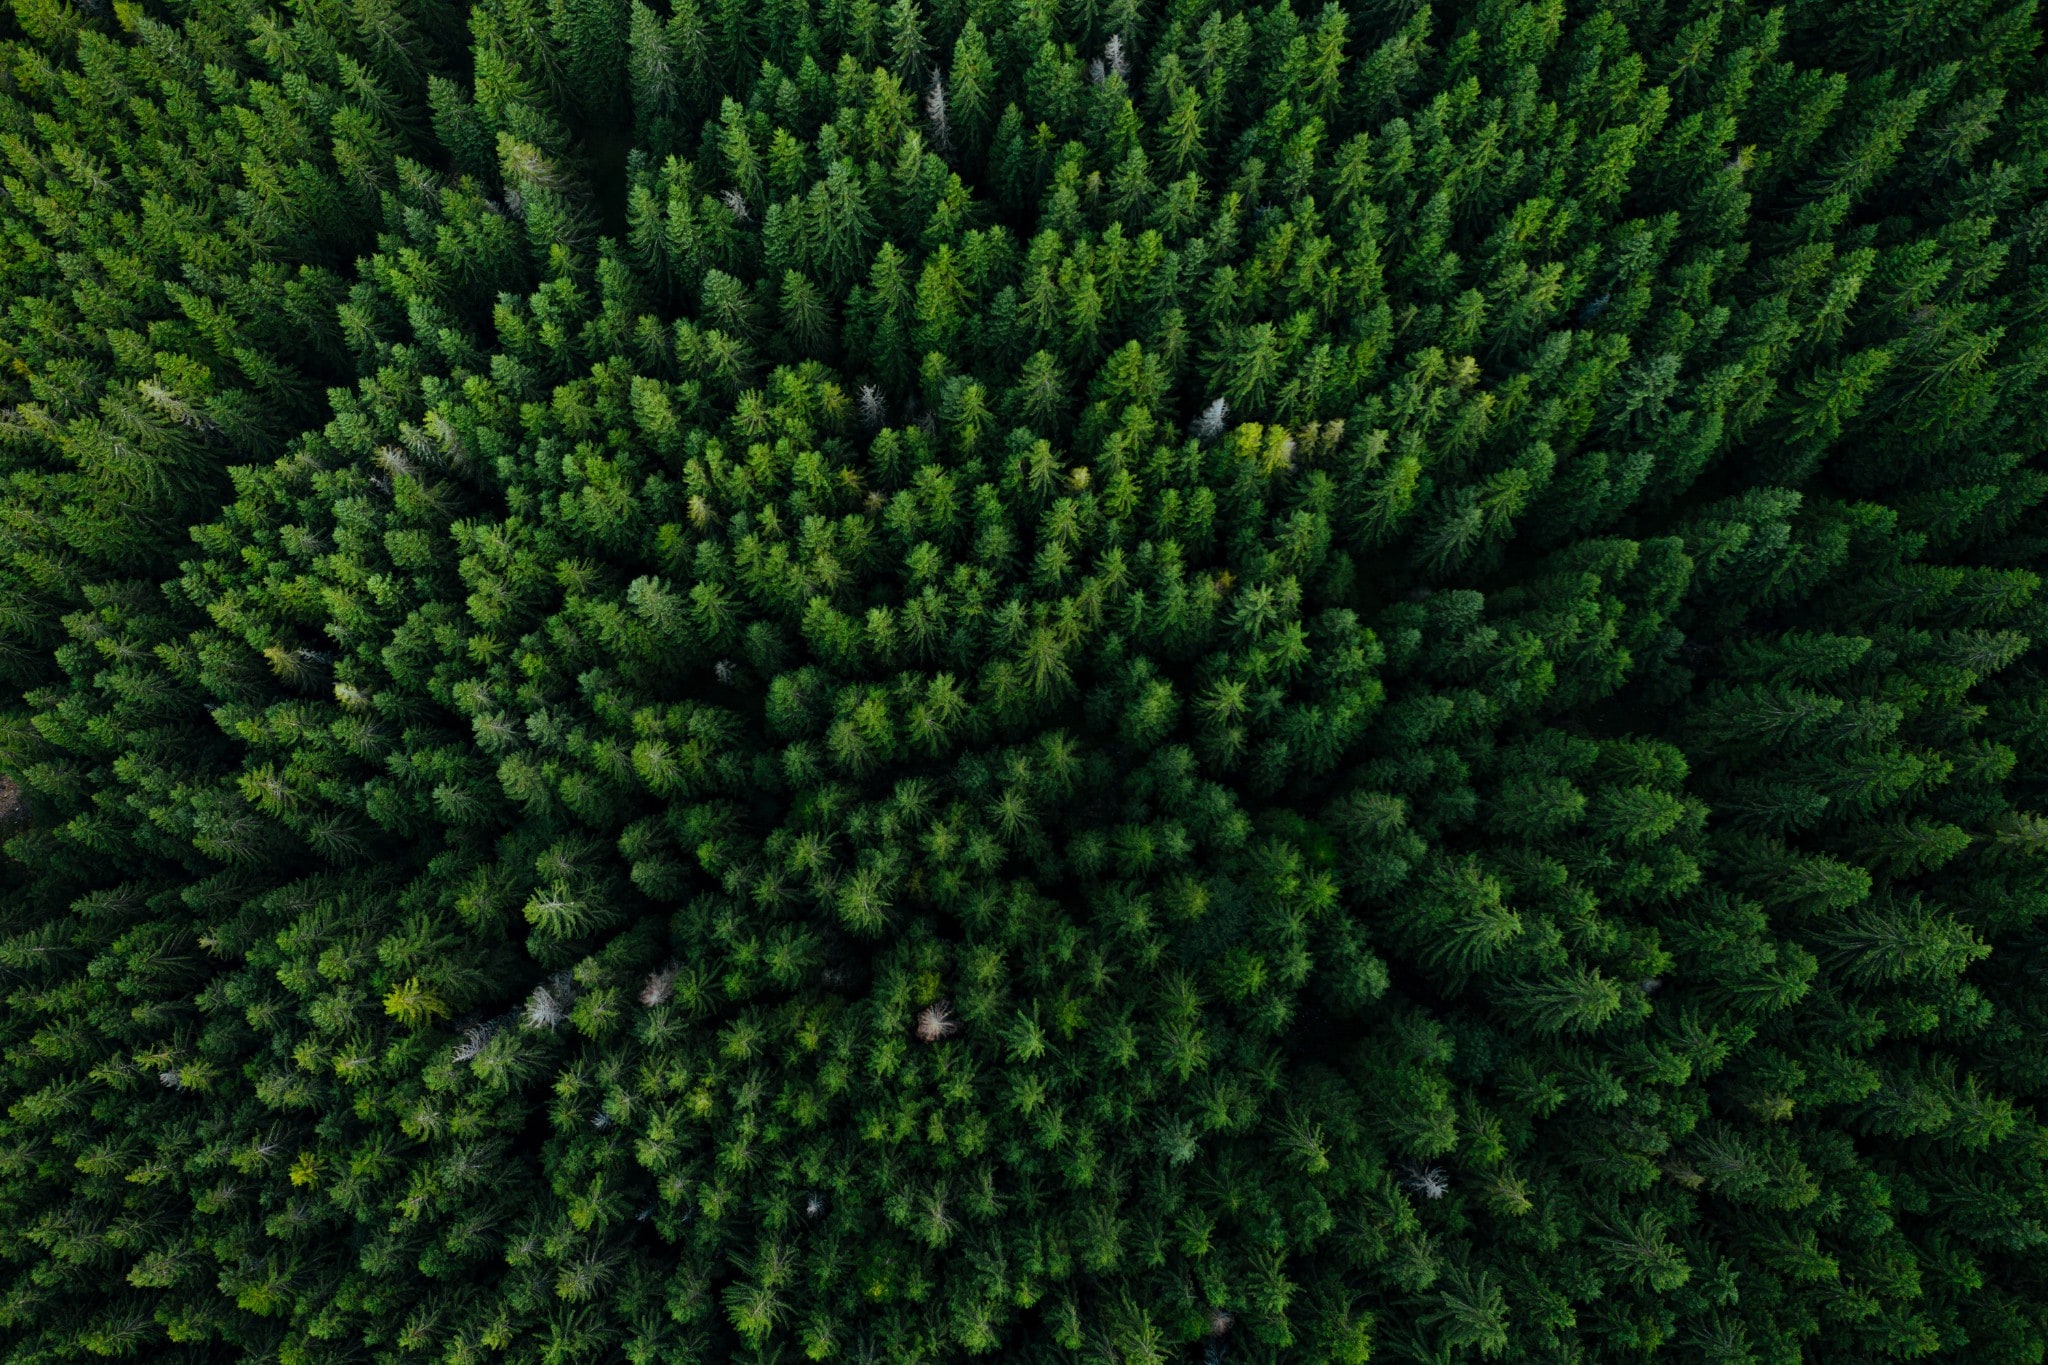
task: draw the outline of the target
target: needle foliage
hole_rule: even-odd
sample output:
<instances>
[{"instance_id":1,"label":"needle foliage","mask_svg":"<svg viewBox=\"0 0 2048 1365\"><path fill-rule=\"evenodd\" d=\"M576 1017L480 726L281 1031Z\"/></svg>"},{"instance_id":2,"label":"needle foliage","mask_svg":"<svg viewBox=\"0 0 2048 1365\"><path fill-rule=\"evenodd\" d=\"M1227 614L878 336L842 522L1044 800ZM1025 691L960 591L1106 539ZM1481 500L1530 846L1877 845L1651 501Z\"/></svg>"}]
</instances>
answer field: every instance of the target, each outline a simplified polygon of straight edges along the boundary
<instances>
[{"instance_id":1,"label":"needle foliage","mask_svg":"<svg viewBox=\"0 0 2048 1365\"><path fill-rule=\"evenodd\" d=\"M1761 1365L1917 1359L2039 1365L2048 1328L2048 90L2033 0L10 0L0 50L0 1361L443 1365L1599 1361Z\"/></svg>"}]
</instances>

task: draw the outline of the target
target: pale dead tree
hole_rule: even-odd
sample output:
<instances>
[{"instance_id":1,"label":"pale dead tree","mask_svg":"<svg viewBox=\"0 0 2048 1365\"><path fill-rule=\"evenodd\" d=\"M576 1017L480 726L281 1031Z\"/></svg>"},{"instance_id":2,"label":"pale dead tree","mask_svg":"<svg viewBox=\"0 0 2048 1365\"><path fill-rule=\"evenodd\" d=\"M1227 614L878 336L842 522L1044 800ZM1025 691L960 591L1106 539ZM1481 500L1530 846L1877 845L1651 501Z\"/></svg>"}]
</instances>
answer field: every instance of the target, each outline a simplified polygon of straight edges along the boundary
<instances>
[{"instance_id":1,"label":"pale dead tree","mask_svg":"<svg viewBox=\"0 0 2048 1365\"><path fill-rule=\"evenodd\" d=\"M945 152L950 152L950 132L946 89L940 73L935 70L932 74L925 100L926 115L940 149Z\"/></svg>"},{"instance_id":2,"label":"pale dead tree","mask_svg":"<svg viewBox=\"0 0 2048 1365\"><path fill-rule=\"evenodd\" d=\"M958 1025L953 1015L949 1002L942 1000L926 1007L918 1016L916 1030L918 1038L925 1043L935 1043L958 1032Z\"/></svg>"},{"instance_id":3,"label":"pale dead tree","mask_svg":"<svg viewBox=\"0 0 2048 1365\"><path fill-rule=\"evenodd\" d=\"M566 1018L566 1011L562 1004L546 986L538 986L528 998L524 1011L524 1022L528 1028L553 1030Z\"/></svg>"},{"instance_id":4,"label":"pale dead tree","mask_svg":"<svg viewBox=\"0 0 2048 1365\"><path fill-rule=\"evenodd\" d=\"M498 1030L499 1022L494 1020L467 1028L462 1040L453 1046L453 1060L458 1063L474 1061Z\"/></svg>"},{"instance_id":5,"label":"pale dead tree","mask_svg":"<svg viewBox=\"0 0 2048 1365\"><path fill-rule=\"evenodd\" d=\"M1128 82L1129 66L1121 35L1117 34L1110 38L1105 48L1103 59L1110 73Z\"/></svg>"},{"instance_id":6,"label":"pale dead tree","mask_svg":"<svg viewBox=\"0 0 2048 1365\"><path fill-rule=\"evenodd\" d=\"M751 221L751 214L745 198L738 189L728 189L719 197L738 222L745 223Z\"/></svg>"},{"instance_id":7,"label":"pale dead tree","mask_svg":"<svg viewBox=\"0 0 2048 1365\"><path fill-rule=\"evenodd\" d=\"M1443 1167L1416 1162L1404 1167L1400 1183L1410 1191L1431 1200L1440 1200L1447 1194L1450 1187L1450 1177Z\"/></svg>"},{"instance_id":8,"label":"pale dead tree","mask_svg":"<svg viewBox=\"0 0 2048 1365\"><path fill-rule=\"evenodd\" d=\"M651 1007L661 1005L672 998L677 967L671 964L649 975L638 998L642 1004Z\"/></svg>"},{"instance_id":9,"label":"pale dead tree","mask_svg":"<svg viewBox=\"0 0 2048 1365\"><path fill-rule=\"evenodd\" d=\"M526 1002L523 1014L525 1025L530 1028L552 1030L565 1020L577 993L568 973L558 973L547 982L536 987Z\"/></svg>"},{"instance_id":10,"label":"pale dead tree","mask_svg":"<svg viewBox=\"0 0 2048 1365\"><path fill-rule=\"evenodd\" d=\"M886 419L886 402L878 385L866 384L860 388L859 401L861 414L864 424L872 429L881 427Z\"/></svg>"},{"instance_id":11,"label":"pale dead tree","mask_svg":"<svg viewBox=\"0 0 2048 1365\"><path fill-rule=\"evenodd\" d=\"M1200 414L1192 425L1191 432L1197 440L1206 444L1219 439L1224 432L1228 408L1224 399L1218 397Z\"/></svg>"},{"instance_id":12,"label":"pale dead tree","mask_svg":"<svg viewBox=\"0 0 2048 1365\"><path fill-rule=\"evenodd\" d=\"M1102 56L1091 60L1089 70L1089 76L1092 83L1099 84L1112 75L1127 82L1129 77L1129 67L1128 58L1120 35L1113 35L1107 43Z\"/></svg>"}]
</instances>

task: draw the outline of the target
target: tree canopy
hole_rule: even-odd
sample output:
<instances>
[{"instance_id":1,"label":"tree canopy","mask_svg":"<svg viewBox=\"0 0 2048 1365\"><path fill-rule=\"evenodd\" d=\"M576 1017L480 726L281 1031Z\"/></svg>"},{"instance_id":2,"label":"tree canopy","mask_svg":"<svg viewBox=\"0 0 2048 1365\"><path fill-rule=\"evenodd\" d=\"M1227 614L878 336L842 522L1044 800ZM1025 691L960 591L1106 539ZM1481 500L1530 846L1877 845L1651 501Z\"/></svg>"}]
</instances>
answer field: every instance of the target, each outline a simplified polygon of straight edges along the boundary
<instances>
[{"instance_id":1,"label":"tree canopy","mask_svg":"<svg viewBox=\"0 0 2048 1365\"><path fill-rule=\"evenodd\" d=\"M351 1365L1003 1360L1048 1365L1666 1360L1731 1365L1928 1358L2039 1365L2048 1340L2048 86L2036 0L279 0L10 0L0 57L0 1360Z\"/></svg>"}]
</instances>

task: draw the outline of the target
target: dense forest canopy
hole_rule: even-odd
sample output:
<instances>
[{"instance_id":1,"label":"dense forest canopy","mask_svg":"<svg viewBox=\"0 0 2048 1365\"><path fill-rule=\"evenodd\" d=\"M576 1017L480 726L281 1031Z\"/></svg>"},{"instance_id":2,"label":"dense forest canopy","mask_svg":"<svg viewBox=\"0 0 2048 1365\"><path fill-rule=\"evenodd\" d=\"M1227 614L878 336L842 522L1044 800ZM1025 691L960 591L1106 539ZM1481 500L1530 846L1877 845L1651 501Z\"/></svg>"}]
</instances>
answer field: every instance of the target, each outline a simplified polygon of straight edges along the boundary
<instances>
[{"instance_id":1,"label":"dense forest canopy","mask_svg":"<svg viewBox=\"0 0 2048 1365\"><path fill-rule=\"evenodd\" d=\"M798 1362L1878 1361L2042 1362L2048 1333L2048 82L2034 0L9 0L0 44L0 1358L333 1365Z\"/></svg>"}]
</instances>

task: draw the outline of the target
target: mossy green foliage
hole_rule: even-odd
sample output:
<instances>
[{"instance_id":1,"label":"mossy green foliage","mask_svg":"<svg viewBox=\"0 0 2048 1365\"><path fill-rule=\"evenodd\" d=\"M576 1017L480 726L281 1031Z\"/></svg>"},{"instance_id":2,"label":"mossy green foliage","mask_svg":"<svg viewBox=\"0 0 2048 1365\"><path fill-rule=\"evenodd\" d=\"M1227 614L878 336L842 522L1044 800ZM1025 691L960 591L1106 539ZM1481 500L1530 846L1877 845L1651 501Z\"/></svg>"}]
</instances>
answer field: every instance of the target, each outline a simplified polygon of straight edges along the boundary
<instances>
[{"instance_id":1,"label":"mossy green foliage","mask_svg":"<svg viewBox=\"0 0 2048 1365\"><path fill-rule=\"evenodd\" d=\"M115 1357L171 1362L1274 1361L2041 1361L2048 1346L2048 701L2040 572L2048 544L2048 98L2033 0L1502 0L1235 7L1234 0L661 0L14 2L0 33L0 1349L9 1365Z\"/></svg>"}]
</instances>

